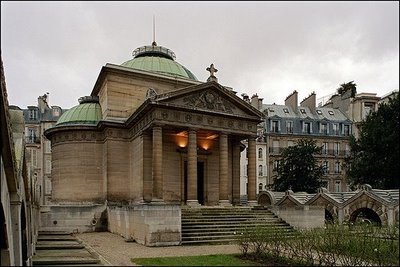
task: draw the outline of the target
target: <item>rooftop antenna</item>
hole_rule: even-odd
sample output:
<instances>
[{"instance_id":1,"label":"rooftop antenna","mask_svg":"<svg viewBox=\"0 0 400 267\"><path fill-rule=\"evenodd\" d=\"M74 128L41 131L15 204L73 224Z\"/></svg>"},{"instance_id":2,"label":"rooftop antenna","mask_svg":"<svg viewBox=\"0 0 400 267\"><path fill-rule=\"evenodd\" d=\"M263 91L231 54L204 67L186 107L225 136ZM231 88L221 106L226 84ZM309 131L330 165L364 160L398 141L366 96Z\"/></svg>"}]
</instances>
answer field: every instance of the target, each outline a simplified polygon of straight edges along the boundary
<instances>
[{"instance_id":1,"label":"rooftop antenna","mask_svg":"<svg viewBox=\"0 0 400 267\"><path fill-rule=\"evenodd\" d=\"M155 40L155 15L153 15L153 39L152 46L157 46L157 44Z\"/></svg>"}]
</instances>

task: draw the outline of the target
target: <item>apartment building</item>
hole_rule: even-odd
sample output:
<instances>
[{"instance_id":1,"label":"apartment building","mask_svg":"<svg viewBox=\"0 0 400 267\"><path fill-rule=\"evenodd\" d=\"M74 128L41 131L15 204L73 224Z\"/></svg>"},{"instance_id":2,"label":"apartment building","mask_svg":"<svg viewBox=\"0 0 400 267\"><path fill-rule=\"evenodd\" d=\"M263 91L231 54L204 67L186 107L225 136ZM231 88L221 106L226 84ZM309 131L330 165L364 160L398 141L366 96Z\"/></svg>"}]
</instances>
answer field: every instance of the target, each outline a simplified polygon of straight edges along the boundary
<instances>
[{"instance_id":1,"label":"apartment building","mask_svg":"<svg viewBox=\"0 0 400 267\"><path fill-rule=\"evenodd\" d=\"M22 108L25 122L25 137L26 149L27 171L38 186L37 191L40 192L40 204L44 205L49 203L51 199L52 186L51 181L51 146L50 141L42 134L45 130L52 127L65 110L64 110L58 106L49 106L48 102L49 98L48 94L44 94L43 96L39 96L37 106L28 106L26 110Z\"/></svg>"},{"instance_id":2,"label":"apartment building","mask_svg":"<svg viewBox=\"0 0 400 267\"><path fill-rule=\"evenodd\" d=\"M260 110L265 116L265 121L259 125L257 144L257 164L258 168L257 192L270 189L277 175L277 168L280 163L282 150L289 146L295 145L298 140L304 138L311 138L317 141L317 145L322 146L322 154L317 156L318 160L321 165L325 166L325 173L323 178L329 191L334 192L348 191L348 186L345 179L344 162L346 156L350 154L349 138L352 133L352 121L341 111L337 108L325 107L316 107L316 94L314 92L298 104L298 92L296 90L286 98L284 105L270 104L263 104L261 99L255 94L249 99L247 95L242 95L243 99L247 101ZM242 152L241 163L241 194L245 194L246 191L247 149Z\"/></svg>"}]
</instances>

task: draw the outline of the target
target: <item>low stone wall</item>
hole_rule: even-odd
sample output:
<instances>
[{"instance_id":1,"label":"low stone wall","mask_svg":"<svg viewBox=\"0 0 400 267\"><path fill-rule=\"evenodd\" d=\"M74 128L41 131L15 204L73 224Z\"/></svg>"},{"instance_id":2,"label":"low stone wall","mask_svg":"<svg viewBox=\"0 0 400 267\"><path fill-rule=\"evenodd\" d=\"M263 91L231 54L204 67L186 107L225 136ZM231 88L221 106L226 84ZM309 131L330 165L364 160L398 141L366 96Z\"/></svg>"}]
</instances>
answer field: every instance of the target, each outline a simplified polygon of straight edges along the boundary
<instances>
[{"instance_id":1,"label":"low stone wall","mask_svg":"<svg viewBox=\"0 0 400 267\"><path fill-rule=\"evenodd\" d=\"M108 205L108 230L113 233L118 233L128 240L134 240L138 243L148 246L164 246L179 245L181 242L181 209L180 205L162 204L151 204L135 204L123 206L116 206Z\"/></svg>"},{"instance_id":2,"label":"low stone wall","mask_svg":"<svg viewBox=\"0 0 400 267\"><path fill-rule=\"evenodd\" d=\"M73 204L63 205L50 205L42 206L40 212L40 229L46 231L57 230L71 232L90 232L103 230L107 230L106 207L104 204Z\"/></svg>"},{"instance_id":3,"label":"low stone wall","mask_svg":"<svg viewBox=\"0 0 400 267\"><path fill-rule=\"evenodd\" d=\"M325 221L325 211L324 207L320 206L311 206L305 205L303 206L289 206L271 207L271 210L279 217L284 220L292 226L298 229L310 229L324 227Z\"/></svg>"}]
</instances>

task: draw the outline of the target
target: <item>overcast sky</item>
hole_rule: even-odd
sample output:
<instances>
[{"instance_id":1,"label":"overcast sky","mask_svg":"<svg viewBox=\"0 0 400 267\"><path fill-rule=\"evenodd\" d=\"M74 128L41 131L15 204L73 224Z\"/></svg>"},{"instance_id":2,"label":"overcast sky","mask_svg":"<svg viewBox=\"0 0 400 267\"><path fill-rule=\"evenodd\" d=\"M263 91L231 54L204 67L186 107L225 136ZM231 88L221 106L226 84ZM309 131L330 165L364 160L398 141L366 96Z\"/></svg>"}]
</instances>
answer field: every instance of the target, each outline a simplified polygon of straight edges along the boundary
<instances>
[{"instance_id":1,"label":"overcast sky","mask_svg":"<svg viewBox=\"0 0 400 267\"><path fill-rule=\"evenodd\" d=\"M90 95L101 68L107 63L120 64L132 58L131 53L137 47L151 44L153 37L153 14L156 18L156 43L175 51L177 61L192 71L200 81L205 81L210 74L205 70L212 62L218 70L216 74L220 84L232 87L240 94L246 93L250 96L255 93L264 98L264 103L283 104L286 97L294 90L299 91L299 102L315 90L318 99L331 94L344 82L355 81L358 92L371 92L381 96L399 88L399 2L90 2L7 2L1 1L1 50L7 85L9 103L25 108L29 105L36 105L38 96L49 92L50 105L57 105L67 109L77 105L79 96Z\"/></svg>"}]
</instances>

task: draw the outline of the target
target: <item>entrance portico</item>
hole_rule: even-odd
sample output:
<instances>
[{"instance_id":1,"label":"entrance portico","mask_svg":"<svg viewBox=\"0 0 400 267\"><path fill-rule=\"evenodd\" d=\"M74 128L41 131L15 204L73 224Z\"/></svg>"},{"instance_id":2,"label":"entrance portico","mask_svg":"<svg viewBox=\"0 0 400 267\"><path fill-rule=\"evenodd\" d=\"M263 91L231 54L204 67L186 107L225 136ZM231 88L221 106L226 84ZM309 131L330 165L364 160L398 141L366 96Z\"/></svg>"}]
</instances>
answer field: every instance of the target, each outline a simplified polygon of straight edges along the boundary
<instances>
[{"instance_id":1,"label":"entrance portico","mask_svg":"<svg viewBox=\"0 0 400 267\"><path fill-rule=\"evenodd\" d=\"M152 150L151 165L152 198L144 198L145 202L152 202L179 203L190 206L198 206L202 205L211 206L219 205L224 206L230 206L240 203L240 159L241 141L245 140L249 143L248 152L248 168L249 186L248 199L250 204L256 204L256 160L255 141L257 125L260 121L259 112L246 104L233 93L227 90L215 82L209 82L201 85L194 86L166 95L158 95L151 100L141 113L145 115L140 120L146 120L150 123L142 123L136 121L136 125L143 125L143 129L137 128L139 135L146 136L150 135L149 142L143 142L143 151ZM147 194L143 191L143 196Z\"/></svg>"}]
</instances>

